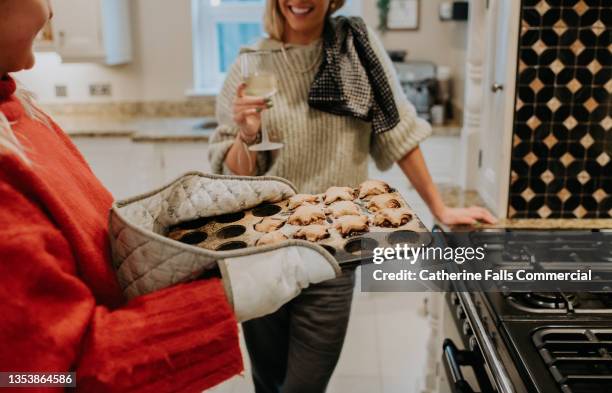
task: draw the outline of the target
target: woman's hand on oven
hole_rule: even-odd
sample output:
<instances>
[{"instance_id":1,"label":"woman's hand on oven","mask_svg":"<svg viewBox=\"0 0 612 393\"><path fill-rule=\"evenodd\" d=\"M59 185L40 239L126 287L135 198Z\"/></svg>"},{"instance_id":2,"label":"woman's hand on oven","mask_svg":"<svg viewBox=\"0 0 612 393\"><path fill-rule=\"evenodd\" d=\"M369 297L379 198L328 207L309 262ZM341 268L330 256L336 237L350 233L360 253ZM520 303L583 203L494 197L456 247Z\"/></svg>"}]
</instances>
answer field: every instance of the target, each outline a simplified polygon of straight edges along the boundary
<instances>
[{"instance_id":1,"label":"woman's hand on oven","mask_svg":"<svg viewBox=\"0 0 612 393\"><path fill-rule=\"evenodd\" d=\"M261 125L261 113L265 110L271 108L272 105L270 100L265 98L249 96L245 95L246 83L241 83L238 87L236 96L233 105L233 114L235 123L239 126L247 139L254 139L260 131Z\"/></svg>"},{"instance_id":2,"label":"woman's hand on oven","mask_svg":"<svg viewBox=\"0 0 612 393\"><path fill-rule=\"evenodd\" d=\"M440 222L446 225L473 225L478 223L495 224L498 220L485 208L477 206L472 206L465 208L452 208L445 206L438 212L433 213Z\"/></svg>"}]
</instances>

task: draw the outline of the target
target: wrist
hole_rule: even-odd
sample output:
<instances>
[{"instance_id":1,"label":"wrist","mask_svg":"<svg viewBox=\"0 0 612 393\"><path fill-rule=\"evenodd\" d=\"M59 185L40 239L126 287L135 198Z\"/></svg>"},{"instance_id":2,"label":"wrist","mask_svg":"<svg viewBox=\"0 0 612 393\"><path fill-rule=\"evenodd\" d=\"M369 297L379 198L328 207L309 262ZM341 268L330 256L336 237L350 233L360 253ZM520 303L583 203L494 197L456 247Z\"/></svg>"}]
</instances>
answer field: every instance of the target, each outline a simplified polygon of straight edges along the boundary
<instances>
[{"instance_id":1,"label":"wrist","mask_svg":"<svg viewBox=\"0 0 612 393\"><path fill-rule=\"evenodd\" d=\"M440 219L444 214L448 207L443 203L439 202L441 203L436 203L431 205L430 210L432 214L433 214L436 219Z\"/></svg>"},{"instance_id":2,"label":"wrist","mask_svg":"<svg viewBox=\"0 0 612 393\"><path fill-rule=\"evenodd\" d=\"M247 134L243 129L240 129L237 136L240 141L248 145L251 145L256 144L259 138L259 132L256 133L252 135Z\"/></svg>"}]
</instances>

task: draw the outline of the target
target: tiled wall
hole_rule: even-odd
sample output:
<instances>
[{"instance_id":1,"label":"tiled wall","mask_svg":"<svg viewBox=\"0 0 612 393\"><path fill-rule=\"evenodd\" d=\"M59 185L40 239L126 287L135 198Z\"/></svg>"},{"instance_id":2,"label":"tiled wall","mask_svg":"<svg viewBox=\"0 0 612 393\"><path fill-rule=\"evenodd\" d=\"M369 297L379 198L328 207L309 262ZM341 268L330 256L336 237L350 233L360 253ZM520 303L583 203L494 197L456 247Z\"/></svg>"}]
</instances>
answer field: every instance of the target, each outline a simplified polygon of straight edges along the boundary
<instances>
[{"instance_id":1,"label":"tiled wall","mask_svg":"<svg viewBox=\"0 0 612 393\"><path fill-rule=\"evenodd\" d=\"M612 59L612 0L523 0L516 103L511 170L510 202L508 216L516 218L612 218Z\"/></svg>"}]
</instances>

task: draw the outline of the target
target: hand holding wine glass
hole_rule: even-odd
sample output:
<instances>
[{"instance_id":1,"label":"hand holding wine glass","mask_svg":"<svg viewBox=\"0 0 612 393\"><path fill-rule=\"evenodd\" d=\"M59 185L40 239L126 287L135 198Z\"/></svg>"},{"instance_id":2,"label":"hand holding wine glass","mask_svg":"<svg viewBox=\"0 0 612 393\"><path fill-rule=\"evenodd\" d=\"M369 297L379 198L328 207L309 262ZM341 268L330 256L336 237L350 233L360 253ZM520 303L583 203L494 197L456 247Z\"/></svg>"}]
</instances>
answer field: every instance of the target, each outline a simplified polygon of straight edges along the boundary
<instances>
[{"instance_id":1,"label":"hand holding wine glass","mask_svg":"<svg viewBox=\"0 0 612 393\"><path fill-rule=\"evenodd\" d=\"M250 134L258 124L262 134L261 143L248 147L252 151L265 151L276 150L282 148L283 144L270 141L265 121L262 116L264 110L271 107L270 104L272 96L277 93L277 83L270 53L261 51L262 52L251 52L243 53L240 57L241 70L245 85L244 92L247 95L242 97L243 102L247 104L265 105L266 107L249 108L244 110L244 120L239 116L237 120L243 121L243 123L246 127L245 132Z\"/></svg>"},{"instance_id":2,"label":"hand holding wine glass","mask_svg":"<svg viewBox=\"0 0 612 393\"><path fill-rule=\"evenodd\" d=\"M246 95L245 91L247 87L246 83L242 83L238 87L236 96L233 105L233 114L235 123L241 128L243 134L242 137L247 140L255 140L261 128L261 115L263 111L271 107L270 101L260 97L251 97Z\"/></svg>"}]
</instances>

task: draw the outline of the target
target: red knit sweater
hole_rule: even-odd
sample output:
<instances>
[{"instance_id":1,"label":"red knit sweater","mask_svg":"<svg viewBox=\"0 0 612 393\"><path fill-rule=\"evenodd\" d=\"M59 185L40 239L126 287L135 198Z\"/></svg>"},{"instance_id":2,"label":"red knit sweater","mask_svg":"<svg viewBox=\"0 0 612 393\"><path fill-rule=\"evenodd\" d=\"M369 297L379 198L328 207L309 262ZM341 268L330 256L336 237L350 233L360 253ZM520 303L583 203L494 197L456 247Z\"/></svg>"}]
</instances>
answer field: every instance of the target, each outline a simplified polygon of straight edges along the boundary
<instances>
[{"instance_id":1,"label":"red knit sweater","mask_svg":"<svg viewBox=\"0 0 612 393\"><path fill-rule=\"evenodd\" d=\"M9 76L0 79L0 111L7 117L31 162L27 164L12 155L0 150L0 371L77 371L77 390L87 392L197 392L213 386L242 371L242 360L238 344L237 325L219 280L214 279L181 285L138 298L125 304L110 264L107 224L112 197L97 179L67 136L54 124L49 128L25 115L24 108L14 97L15 83ZM45 392L62 390L40 389ZM20 388L19 392L34 391Z\"/></svg>"}]
</instances>

